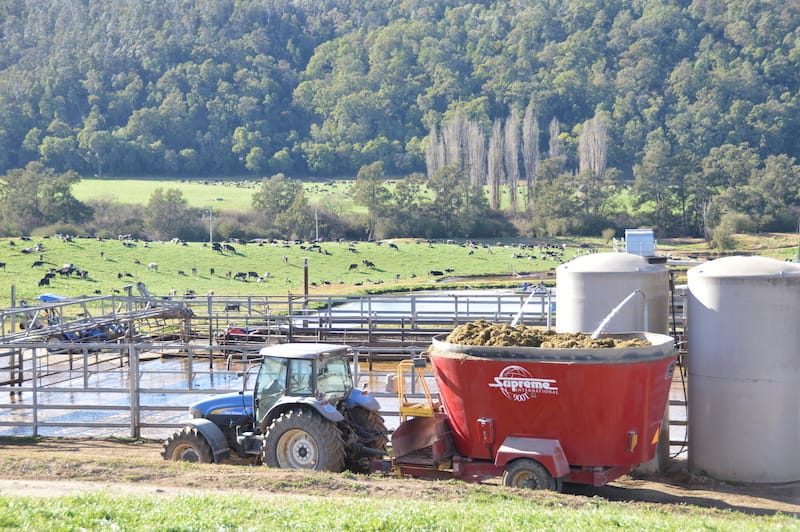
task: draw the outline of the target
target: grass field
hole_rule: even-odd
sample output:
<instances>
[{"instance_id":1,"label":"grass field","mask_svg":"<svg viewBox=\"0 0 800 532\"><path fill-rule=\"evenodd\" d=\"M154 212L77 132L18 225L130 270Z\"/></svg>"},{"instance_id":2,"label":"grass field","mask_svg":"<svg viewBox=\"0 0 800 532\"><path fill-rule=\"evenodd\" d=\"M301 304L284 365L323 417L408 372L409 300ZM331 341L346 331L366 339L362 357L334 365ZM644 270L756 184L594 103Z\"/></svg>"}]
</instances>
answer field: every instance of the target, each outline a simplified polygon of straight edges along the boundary
<instances>
[{"instance_id":1,"label":"grass field","mask_svg":"<svg viewBox=\"0 0 800 532\"><path fill-rule=\"evenodd\" d=\"M96 198L114 199L122 203L137 204L146 204L152 194L157 188L168 189L177 189L181 191L189 206L202 209L212 208L217 211L244 211L251 207L252 196L260 184L260 180L178 180L132 179L113 180L109 179L82 179L72 190L77 199L85 202ZM303 181L306 198L311 206L325 205L329 208L342 212L366 212L366 208L353 203L350 191L353 181L349 180L338 180L334 181ZM501 199L503 209L509 204L508 194L504 193ZM394 188L394 181L387 180L385 186L391 192ZM524 194L520 192L519 206L523 206L525 202ZM424 190L420 194L428 194Z\"/></svg>"},{"instance_id":2,"label":"grass field","mask_svg":"<svg viewBox=\"0 0 800 532\"><path fill-rule=\"evenodd\" d=\"M135 204L146 204L154 191L159 188L165 189L177 189L181 191L189 206L205 210L212 207L215 211L233 211L240 212L251 208L252 196L259 186L259 180L171 180L137 179L112 180L108 179L82 179L72 190L75 197L84 202L94 199L113 199L122 203ZM312 206L325 202L336 201L344 210L361 210L353 204L347 192L352 182L346 181L329 182L304 182L306 197Z\"/></svg>"}]
</instances>

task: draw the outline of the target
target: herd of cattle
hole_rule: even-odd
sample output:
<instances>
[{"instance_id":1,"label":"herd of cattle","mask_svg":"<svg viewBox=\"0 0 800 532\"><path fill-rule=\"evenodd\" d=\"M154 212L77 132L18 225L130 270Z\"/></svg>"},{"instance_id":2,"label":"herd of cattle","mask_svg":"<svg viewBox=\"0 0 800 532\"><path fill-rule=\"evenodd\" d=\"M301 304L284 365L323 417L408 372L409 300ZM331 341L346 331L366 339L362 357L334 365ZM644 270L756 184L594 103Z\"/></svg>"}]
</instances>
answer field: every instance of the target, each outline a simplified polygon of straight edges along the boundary
<instances>
[{"instance_id":1,"label":"herd of cattle","mask_svg":"<svg viewBox=\"0 0 800 532\"><path fill-rule=\"evenodd\" d=\"M82 279L89 279L89 270L82 269L71 263L67 263L59 267L50 267L37 282L38 287L50 286L51 282L58 276L65 278L76 277ZM255 271L228 271L224 273L225 278L242 282L255 281L261 283L270 278L270 272L259 273ZM43 244L38 243L33 246L19 249L22 254L39 253L39 258L31 263L31 268L43 268L52 263L45 260ZM227 252L234 255L238 254L237 249L230 242L214 242L210 244L211 250L222 254ZM291 243L300 245L301 250L314 251L327 255L332 254L318 243L312 243L306 244L299 241L291 241ZM124 247L135 247L130 235L120 235L119 239ZM135 277L131 272L118 272L116 277L120 280ZM160 265L156 262L151 262L146 265L148 271L158 272ZM361 262L365 267L375 269L375 264L367 259ZM188 245L185 241L176 238L171 240L172 244ZM217 272L213 267L209 269L209 274L212 278ZM191 267L191 274L196 277L198 273L197 268ZM0 269L5 271L7 262L0 262ZM187 272L183 270L178 270L177 275L186 276ZM358 264L351 264L350 270L358 269ZM106 261L105 253L100 251L100 258ZM20 240L31 241L30 237L22 236ZM390 242L389 247L398 249L396 244ZM282 259L285 264L290 260L285 255ZM12 239L8 244L13 247L17 245ZM190 290L185 295L194 295L194 291ZM134 259L134 264L142 264L138 259ZM246 244L238 239L233 241L240 244ZM349 251L358 251L352 245ZM64 240L60 234L55 236L60 239ZM169 295L176 295L174 289ZM257 244L262 246L264 241ZM143 247L150 247L147 243ZM71 237L68 241L72 242Z\"/></svg>"},{"instance_id":2,"label":"herd of cattle","mask_svg":"<svg viewBox=\"0 0 800 532\"><path fill-rule=\"evenodd\" d=\"M29 247L17 247L18 252L25 254L38 254L38 260L32 260L31 268L48 269L37 282L38 287L50 286L52 281L57 278L72 278L89 279L89 271L69 262L57 267L51 261L45 260L45 250L43 244L36 244ZM559 261L563 260L565 253L565 246L534 245L515 245L511 258L532 260L538 258ZM249 271L227 271L217 276L245 283L253 281L259 283L265 282L271 277L270 272L261 272ZM288 246L295 245L306 251L313 251L327 255L332 254L318 242L280 241L265 240L256 242L259 246L267 244ZM231 240L224 242L214 242L208 245L212 251L222 254L241 255L233 244L243 246L249 243L236 240ZM347 271L381 271L373 261L365 258L359 262L348 263ZM460 243L448 240L445 244L456 244L467 248L467 254L471 256L480 248L487 248L487 253L492 254L491 245L471 243ZM453 267L426 270L428 276L437 278L456 272ZM159 272L159 264L155 262L144 263L134 258L134 263L146 268L149 272ZM177 275L198 277L198 269L193 267L190 269L177 271ZM359 253L364 250L354 242L346 243L346 249L351 253ZM128 247L135 246L134 241L128 239L129 235L119 235L122 245ZM116 274L118 279L135 278L135 274L125 271L121 271ZM399 252L401 247L389 241L386 246ZM179 239L172 239L172 243L185 246L189 244ZM216 276L218 272L212 267L207 270L211 278ZM382 283L380 279L376 280L366 279L370 283ZM100 250L100 255L103 260L112 260L104 256L104 252ZM0 262L0 269L5 270L6 262ZM289 262L289 257L282 256L283 263ZM434 242L428 240L428 246L433 248ZM21 240L30 241L29 237L22 237ZM531 254L535 246L537 255ZM322 284L332 284L328 281L321 281ZM149 243L144 243L143 247L150 247ZM287 278L286 283L292 283L291 279ZM12 239L10 246L16 245ZM381 241L373 243L381 246ZM356 286L363 283L355 281ZM394 277L399 280L399 274ZM411 277L417 276L412 273Z\"/></svg>"},{"instance_id":3,"label":"herd of cattle","mask_svg":"<svg viewBox=\"0 0 800 532\"><path fill-rule=\"evenodd\" d=\"M83 279L87 279L89 274L87 270L77 268L74 264L68 263L59 268L50 268L38 282L39 287L49 286L51 280L55 278L58 275L62 277L69 277L74 274L77 277ZM32 267L40 267L44 266L44 261L41 260L33 262Z\"/></svg>"}]
</instances>

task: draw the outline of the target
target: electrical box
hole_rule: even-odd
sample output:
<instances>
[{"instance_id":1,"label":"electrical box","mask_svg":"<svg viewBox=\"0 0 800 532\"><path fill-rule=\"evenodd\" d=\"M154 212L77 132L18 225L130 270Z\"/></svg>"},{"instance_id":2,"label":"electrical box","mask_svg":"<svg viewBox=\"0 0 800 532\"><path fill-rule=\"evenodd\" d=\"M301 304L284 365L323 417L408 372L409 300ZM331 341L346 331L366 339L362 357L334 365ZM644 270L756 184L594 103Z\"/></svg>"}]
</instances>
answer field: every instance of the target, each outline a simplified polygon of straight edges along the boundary
<instances>
[{"instance_id":1,"label":"electrical box","mask_svg":"<svg viewBox=\"0 0 800 532\"><path fill-rule=\"evenodd\" d=\"M655 239L653 229L625 229L625 238L626 252L632 254L647 257L651 257L655 255Z\"/></svg>"}]
</instances>

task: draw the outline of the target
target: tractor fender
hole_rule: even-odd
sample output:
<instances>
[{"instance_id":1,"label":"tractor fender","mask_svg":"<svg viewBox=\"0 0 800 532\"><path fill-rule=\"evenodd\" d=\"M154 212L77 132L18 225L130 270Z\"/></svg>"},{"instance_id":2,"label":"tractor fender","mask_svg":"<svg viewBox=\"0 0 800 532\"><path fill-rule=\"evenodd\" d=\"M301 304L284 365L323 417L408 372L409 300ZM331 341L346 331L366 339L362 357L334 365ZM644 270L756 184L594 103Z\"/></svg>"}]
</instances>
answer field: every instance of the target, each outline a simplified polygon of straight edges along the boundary
<instances>
[{"instance_id":1,"label":"tractor fender","mask_svg":"<svg viewBox=\"0 0 800 532\"><path fill-rule=\"evenodd\" d=\"M546 468L553 478L557 479L570 473L569 464L559 441L554 439L507 436L495 455L495 465L502 467L517 458L530 458L540 463Z\"/></svg>"},{"instance_id":2,"label":"tractor fender","mask_svg":"<svg viewBox=\"0 0 800 532\"><path fill-rule=\"evenodd\" d=\"M269 419L277 418L277 414L287 409L287 406L300 405L310 407L319 413L324 418L334 423L337 423L344 420L343 414L336 409L331 403L321 401L313 397L301 397L303 398L285 396L277 401L268 414Z\"/></svg>"},{"instance_id":3,"label":"tractor fender","mask_svg":"<svg viewBox=\"0 0 800 532\"><path fill-rule=\"evenodd\" d=\"M353 388L350 392L345 400L344 404L347 409L351 409L355 407L360 407L370 411L376 411L380 410L380 405L377 400L366 392L358 388Z\"/></svg>"},{"instance_id":4,"label":"tractor fender","mask_svg":"<svg viewBox=\"0 0 800 532\"><path fill-rule=\"evenodd\" d=\"M215 463L219 463L230 456L230 449L226 437L220 428L212 422L203 418L195 418L187 421L186 424L196 428L210 446Z\"/></svg>"}]
</instances>

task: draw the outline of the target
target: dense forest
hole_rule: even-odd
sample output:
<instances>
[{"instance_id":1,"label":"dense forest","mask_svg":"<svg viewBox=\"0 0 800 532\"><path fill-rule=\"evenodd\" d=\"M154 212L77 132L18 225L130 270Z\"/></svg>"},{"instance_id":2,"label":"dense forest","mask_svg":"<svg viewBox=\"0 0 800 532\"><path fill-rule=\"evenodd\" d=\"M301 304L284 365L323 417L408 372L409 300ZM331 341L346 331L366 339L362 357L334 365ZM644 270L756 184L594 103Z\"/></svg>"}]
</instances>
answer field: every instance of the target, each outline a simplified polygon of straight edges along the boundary
<instances>
[{"instance_id":1,"label":"dense forest","mask_svg":"<svg viewBox=\"0 0 800 532\"><path fill-rule=\"evenodd\" d=\"M382 176L428 178L443 173L467 182L466 191L483 190L488 204L477 209L482 217L501 212L523 234L593 233L634 224L654 226L660 235L704 235L797 228L800 170L795 160L800 143L800 3L759 0L552 0L467 2L451 0L9 0L0 4L0 173L0 200L7 203L15 180L33 161L66 184L77 175L218 177L229 176L309 178L354 177L365 168L379 168ZM382 210L371 212L367 232L372 236ZM72 222L90 215L71 206Z\"/></svg>"}]
</instances>

